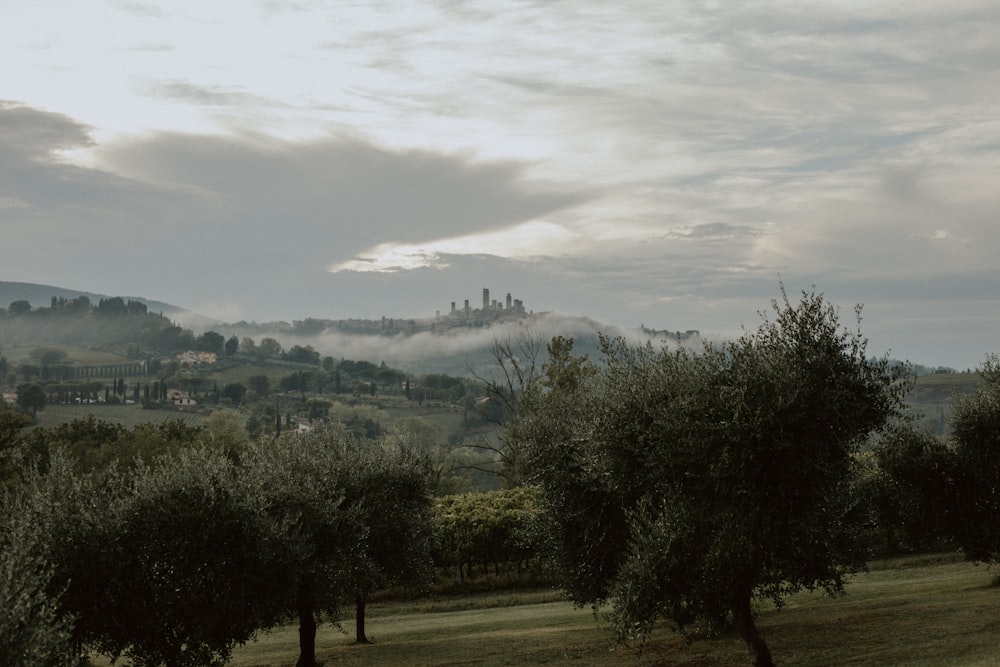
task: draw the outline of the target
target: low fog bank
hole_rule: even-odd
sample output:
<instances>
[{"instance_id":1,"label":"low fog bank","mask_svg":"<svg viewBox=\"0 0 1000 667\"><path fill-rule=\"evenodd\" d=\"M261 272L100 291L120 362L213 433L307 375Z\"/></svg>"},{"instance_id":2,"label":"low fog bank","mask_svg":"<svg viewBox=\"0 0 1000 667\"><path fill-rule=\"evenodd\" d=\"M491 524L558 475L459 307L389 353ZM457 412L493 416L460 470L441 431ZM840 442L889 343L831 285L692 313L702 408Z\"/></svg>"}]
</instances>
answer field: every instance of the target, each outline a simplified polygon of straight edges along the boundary
<instances>
[{"instance_id":1,"label":"low fog bank","mask_svg":"<svg viewBox=\"0 0 1000 667\"><path fill-rule=\"evenodd\" d=\"M294 327L266 325L242 327L232 325L225 327L225 335L250 336L258 342L263 337L275 338L286 350L294 346L311 346L322 355L340 359L365 360L413 373L435 372L456 375L486 372L494 366L492 347L495 340L509 340L516 349L519 340L536 340L540 342L540 361L544 361L545 345L555 336L573 337L576 350L596 358L599 347L598 336L621 337L635 344L644 344L650 340L676 345L676 340L652 336L649 332L601 323L582 316L546 312L532 315L520 320L503 322L481 327L456 327L440 333L425 330L416 333L372 334L347 333L331 327L318 334L306 335L295 332ZM700 339L693 335L684 343L700 345Z\"/></svg>"}]
</instances>

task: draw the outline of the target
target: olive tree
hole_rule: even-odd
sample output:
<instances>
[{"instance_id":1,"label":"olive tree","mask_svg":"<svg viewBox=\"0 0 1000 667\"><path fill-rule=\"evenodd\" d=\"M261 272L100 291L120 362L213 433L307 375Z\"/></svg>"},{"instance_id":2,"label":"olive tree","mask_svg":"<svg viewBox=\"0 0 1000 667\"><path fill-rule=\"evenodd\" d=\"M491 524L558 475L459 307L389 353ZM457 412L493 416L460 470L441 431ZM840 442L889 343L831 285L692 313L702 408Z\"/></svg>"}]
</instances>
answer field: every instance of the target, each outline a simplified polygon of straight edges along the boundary
<instances>
[{"instance_id":1,"label":"olive tree","mask_svg":"<svg viewBox=\"0 0 1000 667\"><path fill-rule=\"evenodd\" d=\"M979 370L983 383L975 392L962 398L955 407L952 427L955 450L961 477L953 524L956 539L970 559L985 562L1000 562L1000 522L996 521L1000 513L1000 357L990 355Z\"/></svg>"},{"instance_id":2,"label":"olive tree","mask_svg":"<svg viewBox=\"0 0 1000 667\"><path fill-rule=\"evenodd\" d=\"M315 666L316 634L319 620L325 615L335 618L342 604L347 584L350 551L361 538L358 521L346 511L343 505L346 469L343 448L344 434L331 430L326 436L298 437L292 434L272 439L252 442L240 455L237 483L240 494L252 498L278 538L280 564L285 586L270 602L277 614L288 619L297 619L299 626L300 657L297 664L303 667Z\"/></svg>"},{"instance_id":3,"label":"olive tree","mask_svg":"<svg viewBox=\"0 0 1000 667\"><path fill-rule=\"evenodd\" d=\"M107 567L110 575L101 599L105 600L97 646L105 653L128 656L137 665L220 665L228 661L233 647L254 638L258 629L272 625L280 618L270 602L287 588L280 545L268 524L260 519L260 509L232 489L232 465L226 456L213 450L201 449L183 452L153 467L128 472L128 479L118 482L122 487L120 507L111 509L115 519L108 533L113 557Z\"/></svg>"},{"instance_id":4,"label":"olive tree","mask_svg":"<svg viewBox=\"0 0 1000 667\"><path fill-rule=\"evenodd\" d=\"M698 622L710 630L731 622L737 626L759 666L774 664L768 647L755 625L755 604L765 599L780 604L785 596L803 589L842 592L845 574L862 566L868 547L867 513L857 506L855 465L861 445L901 412L906 385L894 380L886 360L870 360L860 332L840 328L836 308L811 291L793 305L782 290L782 301L773 301L774 321L765 318L757 330L725 344L707 345L702 352L634 347L621 340L602 339L602 365L573 356L571 340L555 339L540 383L531 392L515 435L528 443L533 468L553 521L557 560L567 589L579 604L613 603L612 617L620 640L648 637L657 618L668 618L677 629L689 630Z\"/></svg>"},{"instance_id":5,"label":"olive tree","mask_svg":"<svg viewBox=\"0 0 1000 667\"><path fill-rule=\"evenodd\" d=\"M56 451L47 472L29 477L23 487L20 513L33 528L33 551L52 569L45 593L58 603L59 615L73 618L73 644L114 657L126 657L136 666L200 666L225 664L233 647L254 637L258 630L275 624L281 619L272 601L287 588L280 540L249 497L235 492L232 461L220 451L197 448L162 458L155 466L139 462L127 469L115 467L92 473L76 473L67 457Z\"/></svg>"},{"instance_id":6,"label":"olive tree","mask_svg":"<svg viewBox=\"0 0 1000 667\"><path fill-rule=\"evenodd\" d=\"M355 602L355 634L357 643L369 643L365 630L365 614L367 601L380 589L392 586L420 589L430 584L433 578L431 503L426 467L423 461L404 439L398 437L375 442L354 441L357 446L345 463L349 474L345 489L345 507L361 524L361 540L349 551L352 557L349 579Z\"/></svg>"},{"instance_id":7,"label":"olive tree","mask_svg":"<svg viewBox=\"0 0 1000 667\"><path fill-rule=\"evenodd\" d=\"M905 552L923 552L945 549L953 545L952 539L956 518L961 516L959 499L962 475L953 445L927 432L918 430L908 423L901 422L884 436L870 454L874 464L870 484L880 552L889 555Z\"/></svg>"},{"instance_id":8,"label":"olive tree","mask_svg":"<svg viewBox=\"0 0 1000 667\"><path fill-rule=\"evenodd\" d=\"M73 617L60 611L57 591L50 591L53 569L39 546L39 536L19 502L7 494L0 505L0 663L9 667L50 667L74 665L72 634Z\"/></svg>"},{"instance_id":9,"label":"olive tree","mask_svg":"<svg viewBox=\"0 0 1000 667\"><path fill-rule=\"evenodd\" d=\"M344 605L355 605L357 641L365 643L364 618L366 600L377 588L393 585L420 585L430 578L430 504L423 463L403 442L360 439L338 424L325 424L306 433L288 435L270 442L253 443L241 454L239 482L269 518L284 547L283 562L289 589L276 600L278 611L299 621L301 666L315 665L315 644L318 621L323 618L336 619Z\"/></svg>"}]
</instances>

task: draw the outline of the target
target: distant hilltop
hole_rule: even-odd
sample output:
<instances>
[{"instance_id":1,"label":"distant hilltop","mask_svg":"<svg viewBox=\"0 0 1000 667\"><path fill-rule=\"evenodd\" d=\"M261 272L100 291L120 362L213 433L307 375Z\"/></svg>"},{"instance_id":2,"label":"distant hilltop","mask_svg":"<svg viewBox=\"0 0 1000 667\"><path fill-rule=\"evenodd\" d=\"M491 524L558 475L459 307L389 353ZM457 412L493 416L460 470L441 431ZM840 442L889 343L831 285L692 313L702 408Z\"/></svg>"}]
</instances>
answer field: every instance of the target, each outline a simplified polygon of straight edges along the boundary
<instances>
[{"instance_id":1,"label":"distant hilltop","mask_svg":"<svg viewBox=\"0 0 1000 667\"><path fill-rule=\"evenodd\" d=\"M0 281L0 308L5 308L11 303L17 301L26 301L34 308L48 307L53 304L59 299L72 300L83 296L96 305L101 299L112 298L108 295L40 284L4 281ZM170 304L138 297L120 296L125 301L132 301L145 304L149 312L158 312L170 318L188 312L184 309Z\"/></svg>"}]
</instances>

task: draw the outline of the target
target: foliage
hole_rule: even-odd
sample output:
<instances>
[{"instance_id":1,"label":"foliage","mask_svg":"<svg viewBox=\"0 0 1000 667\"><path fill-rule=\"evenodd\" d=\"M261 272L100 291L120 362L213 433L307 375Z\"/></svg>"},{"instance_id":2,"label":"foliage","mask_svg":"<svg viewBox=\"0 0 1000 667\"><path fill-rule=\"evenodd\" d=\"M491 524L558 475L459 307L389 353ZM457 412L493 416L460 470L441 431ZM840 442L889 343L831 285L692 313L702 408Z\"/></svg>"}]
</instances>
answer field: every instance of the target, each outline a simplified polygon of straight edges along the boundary
<instances>
[{"instance_id":1,"label":"foliage","mask_svg":"<svg viewBox=\"0 0 1000 667\"><path fill-rule=\"evenodd\" d=\"M94 306L85 296L74 299L54 299L51 308L32 308L27 301L21 302L14 311L8 310L6 317L0 316L0 338L12 345L28 345L73 343L86 347L93 345L105 350L116 350L122 355L130 347L145 354L168 354L193 348L195 339L191 332L172 324L168 318L148 312L148 308L142 302L115 297L104 299Z\"/></svg>"},{"instance_id":2,"label":"foliage","mask_svg":"<svg viewBox=\"0 0 1000 667\"><path fill-rule=\"evenodd\" d=\"M256 497L283 545L282 567L290 584L285 595L275 600L281 613L298 618L302 634L301 661L305 666L314 663L316 617L322 613L334 618L346 599L356 602L378 586L419 582L424 575L429 529L429 506L419 462L399 444L360 440L338 425L327 424L303 434L285 436L270 442L252 442L240 456L238 483L246 495Z\"/></svg>"},{"instance_id":3,"label":"foliage","mask_svg":"<svg viewBox=\"0 0 1000 667\"><path fill-rule=\"evenodd\" d=\"M420 454L428 491L434 496L440 496L454 494L468 490L469 481L460 470L471 462L468 452L462 448L446 446L443 442L443 431L439 425L423 417L404 417L396 420L391 430L394 435L404 440L409 446Z\"/></svg>"},{"instance_id":4,"label":"foliage","mask_svg":"<svg viewBox=\"0 0 1000 667\"><path fill-rule=\"evenodd\" d=\"M401 436L378 442L354 442L356 448L345 458L345 467L350 473L345 489L345 508L360 521L363 537L351 552L350 582L356 601L356 638L359 643L367 643L364 624L364 612L368 599L379 589L396 586L418 589L426 588L433 578L431 551L431 503L422 458Z\"/></svg>"},{"instance_id":5,"label":"foliage","mask_svg":"<svg viewBox=\"0 0 1000 667\"><path fill-rule=\"evenodd\" d=\"M955 513L959 506L958 498L960 474L954 450L948 443L923 431L915 431L909 424L901 423L889 431L872 452L875 465L872 496L881 555L924 552L946 548L953 532Z\"/></svg>"},{"instance_id":6,"label":"foliage","mask_svg":"<svg viewBox=\"0 0 1000 667\"><path fill-rule=\"evenodd\" d=\"M753 623L753 601L767 599L779 604L784 597L802 588L841 592L845 573L864 564L866 515L857 508L855 456L862 444L901 411L906 384L894 381L885 361L868 360L864 337L840 328L835 308L814 293L804 293L799 304L773 302L776 319L726 345L707 346L702 353L634 348L619 340L602 340L604 365L597 368L574 356L564 340L552 345L543 381L527 399L528 409L514 433L529 444L532 463L556 527L557 555L566 586L579 604L614 601L613 619L620 639L648 636L659 616L683 630L699 619L710 628L734 620L759 664L771 664L770 652Z\"/></svg>"},{"instance_id":7,"label":"foliage","mask_svg":"<svg viewBox=\"0 0 1000 667\"><path fill-rule=\"evenodd\" d=\"M457 567L461 577L472 576L472 565L479 564L484 570L491 564L496 570L501 563L519 564L537 556L537 545L540 521L540 489L532 485L481 493L470 493L436 498L434 505L434 556L436 564L441 567Z\"/></svg>"},{"instance_id":8,"label":"foliage","mask_svg":"<svg viewBox=\"0 0 1000 667\"><path fill-rule=\"evenodd\" d=\"M7 409L5 405L0 405L0 485L12 483L16 474L22 463L23 452L20 446L20 432L31 423L31 419L26 415Z\"/></svg>"},{"instance_id":9,"label":"foliage","mask_svg":"<svg viewBox=\"0 0 1000 667\"><path fill-rule=\"evenodd\" d=\"M17 386L17 404L19 408L28 413L34 418L38 410L43 410L47 402L47 396L45 390L39 385L35 383L25 383Z\"/></svg>"},{"instance_id":10,"label":"foliage","mask_svg":"<svg viewBox=\"0 0 1000 667\"><path fill-rule=\"evenodd\" d=\"M377 587L418 584L429 580L429 504L421 461L403 443L362 441L333 425L301 436L248 444L239 450L188 448L161 458L152 467L139 463L129 470L114 468L96 474L74 475L69 462L56 454L50 474L32 481L31 523L43 541L38 553L50 554L57 576L52 585L65 587L64 608L78 617L76 639L113 656L126 656L137 665L222 665L235 645L290 617L298 617L303 631L302 664L313 664L317 614L333 616L347 600L360 605Z\"/></svg>"},{"instance_id":11,"label":"foliage","mask_svg":"<svg viewBox=\"0 0 1000 667\"><path fill-rule=\"evenodd\" d=\"M137 665L197 666L225 664L234 646L252 638L260 627L268 627L276 621L272 600L287 588L274 538L248 498L232 492L231 463L223 454L204 449L184 452L154 468L141 467L127 475L111 474L104 482L117 490L117 505L111 508L106 526L106 549L102 563L103 588L94 594L100 605L93 622L95 647L111 656L125 655Z\"/></svg>"},{"instance_id":12,"label":"foliage","mask_svg":"<svg viewBox=\"0 0 1000 667\"><path fill-rule=\"evenodd\" d=\"M0 510L0 664L10 667L54 667L74 665L72 637L73 618L59 611L58 598L49 592L53 568L45 559L39 544L38 534L12 498L7 496Z\"/></svg>"},{"instance_id":13,"label":"foliage","mask_svg":"<svg viewBox=\"0 0 1000 667\"><path fill-rule=\"evenodd\" d=\"M954 519L955 537L969 558L977 561L1000 562L1000 523L996 520L1000 513L1000 357L991 354L984 362L979 372L985 382L973 394L963 397L956 405L952 428L956 454L961 476L958 514Z\"/></svg>"},{"instance_id":14,"label":"foliage","mask_svg":"<svg viewBox=\"0 0 1000 667\"><path fill-rule=\"evenodd\" d=\"M179 419L170 419L155 423L140 423L128 429L116 422L100 420L90 414L83 418L78 418L51 428L39 427L21 437L24 445L47 459L50 452L61 451L81 470L107 469L114 461L129 468L138 458L150 460L157 456L180 451L195 444L203 433L199 425L190 425Z\"/></svg>"},{"instance_id":15,"label":"foliage","mask_svg":"<svg viewBox=\"0 0 1000 667\"><path fill-rule=\"evenodd\" d=\"M219 355L223 354L225 346L225 337L217 332L211 331L206 331L196 338L194 347L196 350L213 353Z\"/></svg>"},{"instance_id":16,"label":"foliage","mask_svg":"<svg viewBox=\"0 0 1000 667\"><path fill-rule=\"evenodd\" d=\"M242 383L227 383L221 391L221 397L230 399L230 400L234 405L238 405L242 402L247 389Z\"/></svg>"},{"instance_id":17,"label":"foliage","mask_svg":"<svg viewBox=\"0 0 1000 667\"><path fill-rule=\"evenodd\" d=\"M301 363L313 365L319 365L320 354L310 346L293 345L285 354L285 359L290 362L297 363Z\"/></svg>"}]
</instances>

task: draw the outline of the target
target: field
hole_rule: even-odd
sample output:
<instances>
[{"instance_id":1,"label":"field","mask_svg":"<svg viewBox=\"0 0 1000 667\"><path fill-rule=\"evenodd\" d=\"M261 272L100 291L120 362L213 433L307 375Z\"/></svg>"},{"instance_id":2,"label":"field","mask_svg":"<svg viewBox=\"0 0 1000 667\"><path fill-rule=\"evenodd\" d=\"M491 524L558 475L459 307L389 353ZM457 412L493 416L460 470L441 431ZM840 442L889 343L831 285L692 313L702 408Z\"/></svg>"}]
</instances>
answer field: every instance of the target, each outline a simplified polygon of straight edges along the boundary
<instances>
[{"instance_id":1,"label":"field","mask_svg":"<svg viewBox=\"0 0 1000 667\"><path fill-rule=\"evenodd\" d=\"M645 647L612 647L606 622L588 609L576 609L552 592L522 592L373 604L368 611L367 635L376 643L364 646L353 645L353 619L345 618L342 632L329 625L321 628L317 639L318 659L327 665L435 665L460 666L541 665L588 667L673 664L719 667L752 663L740 636L730 633L689 644L663 626ZM997 572L947 555L873 564L871 571L854 578L845 597L833 599L806 592L790 599L782 609L764 609L758 624L779 665L882 665L949 666L996 665L1000 659L1000 590ZM230 664L239 667L293 666L297 656L297 629L292 625L262 635L257 642L238 648Z\"/></svg>"},{"instance_id":2,"label":"field","mask_svg":"<svg viewBox=\"0 0 1000 667\"><path fill-rule=\"evenodd\" d=\"M196 424L204 415L170 409L144 409L138 405L107 405L103 404L87 405L55 405L47 406L36 414L35 425L50 428L79 419L83 419L91 414L98 420L119 423L128 428L144 423L157 423L167 420L179 419L190 425Z\"/></svg>"},{"instance_id":3,"label":"field","mask_svg":"<svg viewBox=\"0 0 1000 667\"><path fill-rule=\"evenodd\" d=\"M981 384L981 377L976 373L927 374L916 379L916 383L905 399L920 420L921 424L937 435L947 434L956 398L973 391Z\"/></svg>"}]
</instances>

